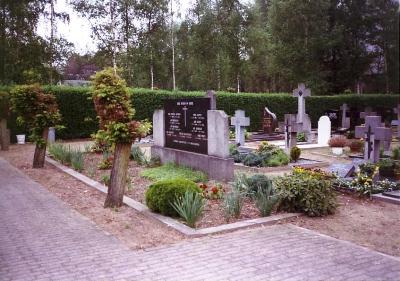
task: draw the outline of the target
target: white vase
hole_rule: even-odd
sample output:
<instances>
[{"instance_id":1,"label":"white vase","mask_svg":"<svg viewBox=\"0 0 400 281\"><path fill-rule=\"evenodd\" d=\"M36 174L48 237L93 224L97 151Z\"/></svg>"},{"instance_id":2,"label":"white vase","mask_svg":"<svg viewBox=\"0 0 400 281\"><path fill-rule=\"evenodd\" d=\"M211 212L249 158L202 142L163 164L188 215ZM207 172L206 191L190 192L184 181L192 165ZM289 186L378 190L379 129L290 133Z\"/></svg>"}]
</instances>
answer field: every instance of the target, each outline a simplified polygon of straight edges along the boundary
<instances>
[{"instance_id":1,"label":"white vase","mask_svg":"<svg viewBox=\"0 0 400 281\"><path fill-rule=\"evenodd\" d=\"M332 147L331 150L332 148L332 153L335 155L342 155L343 153L343 147Z\"/></svg>"},{"instance_id":2,"label":"white vase","mask_svg":"<svg viewBox=\"0 0 400 281\"><path fill-rule=\"evenodd\" d=\"M19 135L16 135L17 139L17 143L20 144L25 144L25 135L23 134Z\"/></svg>"}]
</instances>

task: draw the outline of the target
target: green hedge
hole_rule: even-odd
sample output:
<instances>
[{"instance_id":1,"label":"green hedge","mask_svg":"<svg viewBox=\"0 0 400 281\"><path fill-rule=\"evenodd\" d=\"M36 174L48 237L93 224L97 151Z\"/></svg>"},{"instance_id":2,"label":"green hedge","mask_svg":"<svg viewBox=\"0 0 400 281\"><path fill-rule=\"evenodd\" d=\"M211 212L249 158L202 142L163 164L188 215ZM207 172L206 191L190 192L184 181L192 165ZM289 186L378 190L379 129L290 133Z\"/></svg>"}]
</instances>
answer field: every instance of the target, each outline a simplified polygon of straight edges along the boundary
<instances>
[{"instance_id":1,"label":"green hedge","mask_svg":"<svg viewBox=\"0 0 400 281\"><path fill-rule=\"evenodd\" d=\"M93 103L90 96L90 88L80 87L45 87L45 91L51 91L56 95L65 128L56 134L61 138L67 139L72 138L88 137L92 133L96 131L98 125L94 109ZM246 111L246 115L250 117L251 121L250 130L255 131L261 129L261 117L262 109L265 105L273 112L277 114L278 119L282 121L285 113L295 113L297 110L297 99L286 93L272 94L233 93L221 92L217 92L217 105L218 109L223 110L229 115L233 115L235 110L241 109ZM384 108L390 111L399 101L399 95L386 95L378 94L358 95L345 94L334 96L311 96L306 99L306 111L310 115L313 125L316 126L318 119L327 109L338 109L343 103L347 103L351 107L355 107L362 111L367 106L374 108ZM174 92L163 90L135 89L131 89L133 105L136 111L136 118L140 120L147 119L151 120L155 109L162 108L164 100L169 98L188 97L197 97L204 96L205 92ZM12 134L19 133L24 129L15 127L15 116L11 116L9 122ZM3 91L8 90L9 92L10 87L0 87Z\"/></svg>"}]
</instances>

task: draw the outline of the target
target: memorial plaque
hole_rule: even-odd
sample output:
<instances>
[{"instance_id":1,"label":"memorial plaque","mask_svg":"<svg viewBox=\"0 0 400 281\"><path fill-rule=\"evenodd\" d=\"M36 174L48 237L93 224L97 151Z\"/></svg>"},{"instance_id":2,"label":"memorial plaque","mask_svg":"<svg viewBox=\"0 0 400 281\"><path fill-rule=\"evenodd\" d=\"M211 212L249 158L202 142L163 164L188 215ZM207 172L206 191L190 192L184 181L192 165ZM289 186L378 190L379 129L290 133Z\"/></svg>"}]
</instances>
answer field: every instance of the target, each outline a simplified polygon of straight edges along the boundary
<instances>
[{"instance_id":1,"label":"memorial plaque","mask_svg":"<svg viewBox=\"0 0 400 281\"><path fill-rule=\"evenodd\" d=\"M207 137L207 111L210 110L210 98L192 98L190 99L176 99L166 100L164 104L165 116L165 146L171 148L204 154L208 154Z\"/></svg>"},{"instance_id":2,"label":"memorial plaque","mask_svg":"<svg viewBox=\"0 0 400 281\"><path fill-rule=\"evenodd\" d=\"M337 128L339 127L339 114L340 114L339 110L327 110L325 113L326 116L328 116L331 122L332 128L336 129Z\"/></svg>"},{"instance_id":3,"label":"memorial plaque","mask_svg":"<svg viewBox=\"0 0 400 281\"><path fill-rule=\"evenodd\" d=\"M277 119L275 114L270 111L266 106L263 110L262 123L262 128L263 132L268 134L272 134L274 133L277 126Z\"/></svg>"}]
</instances>

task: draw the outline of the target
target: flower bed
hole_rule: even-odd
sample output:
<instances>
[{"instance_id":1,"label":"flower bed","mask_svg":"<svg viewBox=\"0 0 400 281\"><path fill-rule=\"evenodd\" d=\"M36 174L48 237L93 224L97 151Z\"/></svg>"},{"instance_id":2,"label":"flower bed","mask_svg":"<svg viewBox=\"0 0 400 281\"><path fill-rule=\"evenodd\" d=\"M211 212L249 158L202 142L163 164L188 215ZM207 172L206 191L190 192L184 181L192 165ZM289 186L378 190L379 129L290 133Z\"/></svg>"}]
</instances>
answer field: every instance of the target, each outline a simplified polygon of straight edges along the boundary
<instances>
[{"instance_id":1,"label":"flower bed","mask_svg":"<svg viewBox=\"0 0 400 281\"><path fill-rule=\"evenodd\" d=\"M205 184L207 187L206 193L209 194L204 208L203 215L196 225L196 228L207 228L222 225L228 223L232 223L249 219L261 218L260 213L252 199L248 197L244 198L241 212L239 218L232 217L226 218L222 198L212 199L213 195L213 189L219 185L227 192L231 190L231 186L228 184L223 184L211 181L200 183L199 181L198 185ZM146 204L145 193L149 186L154 182L141 175L143 171L148 170L148 168L138 165L136 161L131 160L128 167L129 183L125 195L143 204ZM110 169L105 169L101 170L98 167L103 160L103 156L101 154L93 153L84 153L84 168L82 171L83 174L99 182L105 183L104 179L110 174ZM273 214L277 213L273 210Z\"/></svg>"}]
</instances>

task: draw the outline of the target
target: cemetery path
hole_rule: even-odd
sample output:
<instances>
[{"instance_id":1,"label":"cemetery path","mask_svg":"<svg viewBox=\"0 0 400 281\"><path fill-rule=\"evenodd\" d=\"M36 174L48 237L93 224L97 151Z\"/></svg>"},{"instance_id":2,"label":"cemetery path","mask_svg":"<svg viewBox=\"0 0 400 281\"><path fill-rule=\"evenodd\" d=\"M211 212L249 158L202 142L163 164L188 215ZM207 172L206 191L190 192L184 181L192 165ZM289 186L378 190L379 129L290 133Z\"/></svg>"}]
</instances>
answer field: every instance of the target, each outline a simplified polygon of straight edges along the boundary
<instances>
[{"instance_id":1,"label":"cemetery path","mask_svg":"<svg viewBox=\"0 0 400 281\"><path fill-rule=\"evenodd\" d=\"M164 246L138 251L130 250L117 239L101 230L83 216L67 207L63 202L0 158L0 280L7 280L400 280L400 259L381 254L358 246L291 225L278 225L215 236L192 239L172 245Z\"/></svg>"}]
</instances>

